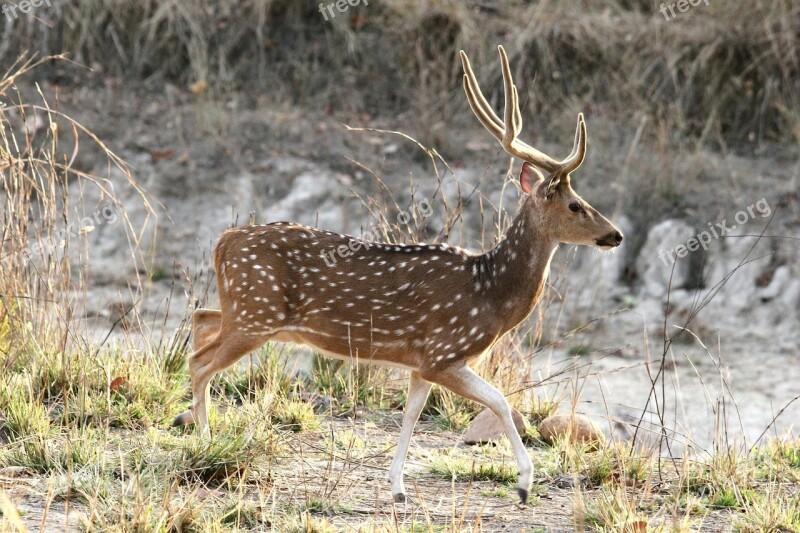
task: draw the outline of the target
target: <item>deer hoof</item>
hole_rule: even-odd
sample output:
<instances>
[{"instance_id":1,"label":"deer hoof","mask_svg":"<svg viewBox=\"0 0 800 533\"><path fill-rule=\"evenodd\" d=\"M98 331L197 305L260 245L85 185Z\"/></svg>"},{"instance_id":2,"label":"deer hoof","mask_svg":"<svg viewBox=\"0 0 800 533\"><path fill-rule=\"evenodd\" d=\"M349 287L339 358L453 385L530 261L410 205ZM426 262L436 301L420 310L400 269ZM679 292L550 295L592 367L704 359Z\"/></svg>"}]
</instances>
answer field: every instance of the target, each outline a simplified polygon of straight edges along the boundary
<instances>
[{"instance_id":1,"label":"deer hoof","mask_svg":"<svg viewBox=\"0 0 800 533\"><path fill-rule=\"evenodd\" d=\"M527 489L522 488L518 488L518 494L520 498L520 503L524 505L525 504L527 503L529 492Z\"/></svg>"},{"instance_id":2,"label":"deer hoof","mask_svg":"<svg viewBox=\"0 0 800 533\"><path fill-rule=\"evenodd\" d=\"M393 495L394 502L397 503L405 503L407 500L406 495L403 493L398 493Z\"/></svg>"},{"instance_id":3,"label":"deer hoof","mask_svg":"<svg viewBox=\"0 0 800 533\"><path fill-rule=\"evenodd\" d=\"M189 425L194 422L191 410L188 410L176 416L172 424L173 427L177 427Z\"/></svg>"}]
</instances>

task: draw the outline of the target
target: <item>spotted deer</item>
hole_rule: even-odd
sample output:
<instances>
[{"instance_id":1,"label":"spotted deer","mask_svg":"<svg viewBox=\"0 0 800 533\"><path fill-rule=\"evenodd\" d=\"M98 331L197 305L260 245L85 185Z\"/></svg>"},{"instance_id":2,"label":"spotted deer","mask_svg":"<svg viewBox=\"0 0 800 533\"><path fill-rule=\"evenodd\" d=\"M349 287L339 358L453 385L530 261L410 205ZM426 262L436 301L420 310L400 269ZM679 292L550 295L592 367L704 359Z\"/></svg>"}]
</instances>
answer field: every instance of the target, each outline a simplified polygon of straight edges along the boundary
<instances>
[{"instance_id":1,"label":"spotted deer","mask_svg":"<svg viewBox=\"0 0 800 533\"><path fill-rule=\"evenodd\" d=\"M374 244L353 237L286 222L238 227L221 234L214 257L221 311L198 310L195 315L196 333L206 339L189 358L192 396L191 408L176 418L175 425L195 423L201 432L208 432L207 404L209 383L213 376L268 341L304 344L329 357L402 368L411 371L407 403L396 451L389 472L394 501L405 501L403 469L414 427L434 383L490 408L503 423L519 468L518 493L523 504L527 499L532 477L532 463L512 420L512 411L504 395L470 368L495 342L529 315L543 293L552 257L559 243L593 246L605 250L618 246L623 238L619 230L573 191L569 177L585 159L587 137L583 115L579 115L572 154L558 162L518 139L522 126L518 97L504 49L499 47L505 96L504 120L500 120L483 96L466 54L461 51L465 91L473 113L509 154L523 161L518 183L526 197L507 232L493 249L480 255L448 244ZM329 266L326 254L333 249L345 251L335 265Z\"/></svg>"}]
</instances>

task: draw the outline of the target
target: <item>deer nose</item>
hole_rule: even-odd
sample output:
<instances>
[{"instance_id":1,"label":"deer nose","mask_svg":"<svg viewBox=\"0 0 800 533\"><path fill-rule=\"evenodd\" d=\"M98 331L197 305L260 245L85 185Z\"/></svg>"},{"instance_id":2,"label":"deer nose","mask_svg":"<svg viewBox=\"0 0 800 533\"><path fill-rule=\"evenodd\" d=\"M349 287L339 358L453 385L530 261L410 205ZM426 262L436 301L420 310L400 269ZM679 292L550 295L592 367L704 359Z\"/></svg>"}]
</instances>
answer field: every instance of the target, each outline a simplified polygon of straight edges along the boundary
<instances>
[{"instance_id":1,"label":"deer nose","mask_svg":"<svg viewBox=\"0 0 800 533\"><path fill-rule=\"evenodd\" d=\"M616 230L607 234L602 238L597 240L596 243L599 246L614 247L619 246L623 239L622 233Z\"/></svg>"}]
</instances>

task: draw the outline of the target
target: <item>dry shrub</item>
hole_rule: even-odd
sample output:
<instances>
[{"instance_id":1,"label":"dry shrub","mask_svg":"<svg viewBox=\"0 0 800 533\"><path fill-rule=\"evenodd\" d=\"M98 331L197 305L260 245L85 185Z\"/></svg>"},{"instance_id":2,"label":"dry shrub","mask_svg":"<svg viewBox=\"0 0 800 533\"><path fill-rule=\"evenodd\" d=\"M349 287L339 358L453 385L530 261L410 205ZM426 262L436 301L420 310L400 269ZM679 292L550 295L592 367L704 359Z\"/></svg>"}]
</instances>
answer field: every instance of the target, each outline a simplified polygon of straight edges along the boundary
<instances>
[{"instance_id":1,"label":"dry shrub","mask_svg":"<svg viewBox=\"0 0 800 533\"><path fill-rule=\"evenodd\" d=\"M545 112L555 104L569 105L573 99L606 107L617 116L640 119L629 115L631 109L642 110L654 123L657 134L671 144L679 144L686 135L702 140L709 139L720 143L771 140L791 141L797 138L797 113L800 95L800 61L796 53L800 6L786 1L753 0L736 6L720 3L699 6L667 22L654 3L652 10L627 10L621 5L593 12L576 3L544 3L530 8L528 19L537 21L523 31L520 46L509 48L511 60L518 54L521 74L530 80L538 72L541 82L526 87L533 102Z\"/></svg>"},{"instance_id":2,"label":"dry shrub","mask_svg":"<svg viewBox=\"0 0 800 533\"><path fill-rule=\"evenodd\" d=\"M799 138L800 78L797 37L800 32L800 6L788 0L752 0L734 5L717 2L696 7L668 22L659 11L659 2L619 0L609 2L467 3L450 0L390 0L352 7L326 22L315 3L280 0L256 1L126 0L119 2L59 2L5 24L16 38L1 40L0 59L10 60L28 48L65 54L107 76L166 77L187 83L206 82L212 87L268 87L271 98L281 97L331 112L363 111L393 116L406 109L424 121L419 130L432 142L446 136L440 122L456 111L468 113L462 99L452 97L460 88L459 48L467 49L479 66L490 99L497 103L502 99L495 45L504 43L515 70L526 114L540 117L536 124L560 124L554 115L579 108L608 113L621 122L635 124L647 117L651 133L660 142L679 146L688 139L720 145L768 141L791 143Z\"/></svg>"}]
</instances>

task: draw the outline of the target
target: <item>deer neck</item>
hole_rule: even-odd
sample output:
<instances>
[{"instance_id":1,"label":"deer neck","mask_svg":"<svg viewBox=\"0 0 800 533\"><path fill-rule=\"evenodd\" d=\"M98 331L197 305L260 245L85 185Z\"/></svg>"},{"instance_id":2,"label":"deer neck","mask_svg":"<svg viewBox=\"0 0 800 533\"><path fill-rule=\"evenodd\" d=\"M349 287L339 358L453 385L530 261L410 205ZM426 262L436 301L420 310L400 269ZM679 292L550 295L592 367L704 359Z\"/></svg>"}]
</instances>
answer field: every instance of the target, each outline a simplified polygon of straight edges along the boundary
<instances>
[{"instance_id":1,"label":"deer neck","mask_svg":"<svg viewBox=\"0 0 800 533\"><path fill-rule=\"evenodd\" d=\"M523 207L508 230L495 248L476 258L473 274L481 284L481 290L502 324L503 333L518 324L528 316L542 296L549 271L551 261L558 244L557 240L543 231L544 225L535 219L535 211Z\"/></svg>"}]
</instances>

